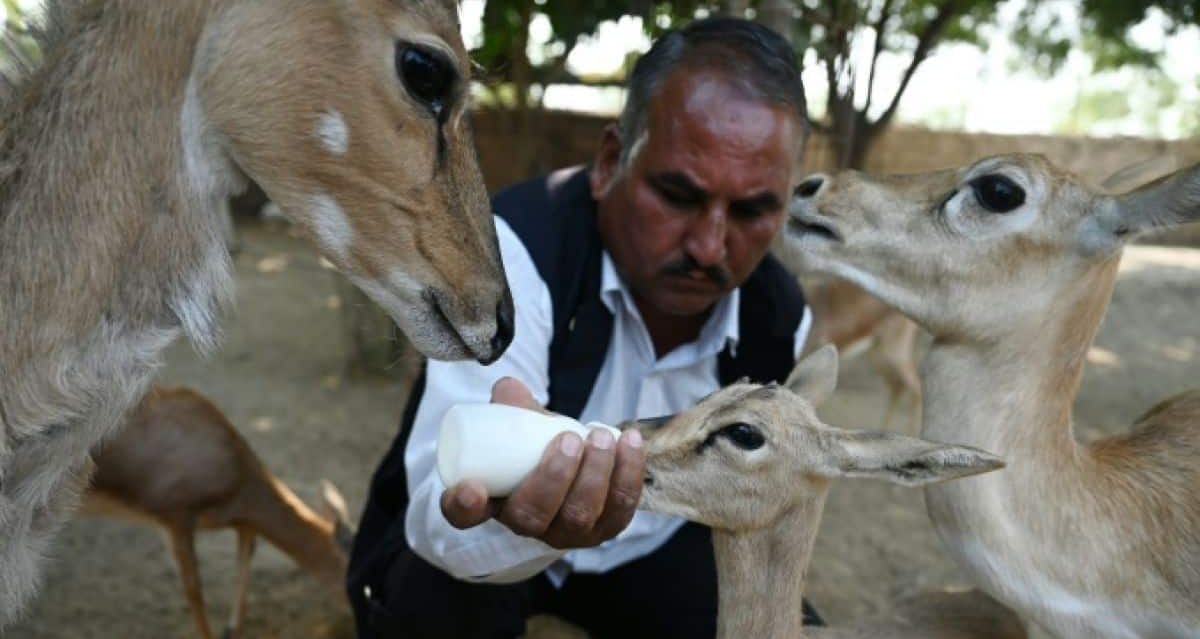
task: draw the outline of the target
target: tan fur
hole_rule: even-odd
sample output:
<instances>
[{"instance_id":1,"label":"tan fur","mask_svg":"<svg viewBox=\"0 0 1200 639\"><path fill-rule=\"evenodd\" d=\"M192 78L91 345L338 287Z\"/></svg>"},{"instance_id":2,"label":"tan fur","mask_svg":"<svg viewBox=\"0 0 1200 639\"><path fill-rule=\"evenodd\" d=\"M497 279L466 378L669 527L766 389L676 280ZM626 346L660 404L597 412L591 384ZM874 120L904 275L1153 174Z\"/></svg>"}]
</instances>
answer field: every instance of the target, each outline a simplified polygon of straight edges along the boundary
<instances>
[{"instance_id":1,"label":"tan fur","mask_svg":"<svg viewBox=\"0 0 1200 639\"><path fill-rule=\"evenodd\" d=\"M129 422L119 435L97 448L93 455L96 468L91 487L84 495L83 512L137 519L162 526L174 554L199 636L210 638L194 548L194 531L227 528L237 530L239 546L237 590L226 637L240 637L250 562L256 537L261 535L329 587L334 595L344 602L343 580L349 549L336 533L347 530L345 507L330 503L323 515L312 510L266 468L218 408L201 395L187 388L153 388L130 416ZM325 499L336 498L336 491Z\"/></svg>"},{"instance_id":2,"label":"tan fur","mask_svg":"<svg viewBox=\"0 0 1200 639\"><path fill-rule=\"evenodd\" d=\"M748 637L775 639L803 637L801 601L810 556L831 478L868 477L915 485L985 472L1003 466L999 459L977 449L943 445L889 433L841 430L822 423L813 407L832 392L837 376L836 350L829 345L802 360L785 387L741 383L722 389L647 435L647 477L641 507L690 519L711 526L718 577L718 636L723 639ZM738 446L729 429L750 428L763 438L762 446L748 450Z\"/></svg>"},{"instance_id":3,"label":"tan fur","mask_svg":"<svg viewBox=\"0 0 1200 639\"><path fill-rule=\"evenodd\" d=\"M1075 442L1072 431L1072 408L1086 356L1111 297L1122 245L1138 232L1200 219L1200 166L1184 170L1122 196L1097 192L1036 155L992 157L958 170L881 179L850 172L829 178L795 211L787 240L805 269L847 277L905 312L935 336L924 366L924 436L986 448L1007 456L1006 472L927 489L927 503L936 528L961 566L991 595L1063 637L1200 637L1200 405L1195 391L1168 401L1142 419L1131 433L1086 445ZM1002 214L984 211L968 183L979 176L999 173L1010 177L1026 190L1026 203ZM834 242L805 231L804 223L829 225L843 240Z\"/></svg>"},{"instance_id":4,"label":"tan fur","mask_svg":"<svg viewBox=\"0 0 1200 639\"><path fill-rule=\"evenodd\" d=\"M834 344L842 354L866 341L870 361L885 383L888 392L883 422L885 426L890 425L898 410L907 405L908 409L900 412L904 429L911 433L919 429L920 421L921 389L915 351L916 324L859 287L843 279L832 278L806 289L806 298L813 312L813 324L806 348L806 353L826 344Z\"/></svg>"},{"instance_id":5,"label":"tan fur","mask_svg":"<svg viewBox=\"0 0 1200 639\"><path fill-rule=\"evenodd\" d=\"M483 182L477 168L466 113L468 65L452 0L385 1L381 0L61 0L48 6L41 64L5 75L0 94L0 628L20 611L37 587L41 558L76 497L71 486L83 483L88 449L117 428L127 409L141 397L163 348L182 332L202 349L214 345L220 311L232 297L230 267L222 235L219 204L253 180L317 241L318 248L391 314L420 350L431 357L494 360L512 337L497 318L512 313ZM410 95L395 68L396 42L419 43L444 55L461 77L442 123ZM346 132L344 153L322 136L321 122L341 116Z\"/></svg>"}]
</instances>

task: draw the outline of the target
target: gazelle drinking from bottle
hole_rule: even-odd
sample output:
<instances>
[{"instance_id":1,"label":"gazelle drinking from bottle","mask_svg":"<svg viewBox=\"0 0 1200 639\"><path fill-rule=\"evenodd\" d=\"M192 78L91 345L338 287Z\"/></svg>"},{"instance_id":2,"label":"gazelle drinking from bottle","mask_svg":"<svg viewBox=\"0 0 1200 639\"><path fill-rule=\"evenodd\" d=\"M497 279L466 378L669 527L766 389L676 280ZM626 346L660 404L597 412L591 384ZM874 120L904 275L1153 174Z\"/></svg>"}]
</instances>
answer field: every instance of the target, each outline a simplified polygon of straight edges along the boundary
<instances>
[{"instance_id":1,"label":"gazelle drinking from bottle","mask_svg":"<svg viewBox=\"0 0 1200 639\"><path fill-rule=\"evenodd\" d=\"M469 66L453 0L171 0L50 0L42 39L42 63L4 77L0 99L0 626L11 619L36 589L39 561L87 474L87 450L117 428L128 408L140 398L164 347L181 333L203 348L214 343L219 308L231 297L230 263L222 240L217 204L254 181L307 232L324 255L383 306L428 357L495 361L511 340L513 311L467 120Z\"/></svg>"},{"instance_id":2,"label":"gazelle drinking from bottle","mask_svg":"<svg viewBox=\"0 0 1200 639\"><path fill-rule=\"evenodd\" d=\"M1200 165L1184 170L1120 196L1097 192L1038 156L1014 155L986 159L960 169L918 175L877 178L854 172L810 178L789 225L787 238L801 267L850 279L917 321L935 337L922 369L925 395L923 436L992 450L1009 462L1004 472L926 488L927 504L936 528L957 560L990 594L1062 637L1200 637L1200 406L1200 392L1193 391L1164 402L1142 417L1130 433L1086 444L1077 443L1072 434L1072 408L1087 353L1110 300L1123 245L1138 232L1200 219Z\"/></svg>"},{"instance_id":3,"label":"gazelle drinking from bottle","mask_svg":"<svg viewBox=\"0 0 1200 639\"><path fill-rule=\"evenodd\" d=\"M846 431L823 424L813 408L833 392L838 377L836 348L828 345L803 359L784 386L740 383L719 390L649 433L646 444L647 468L641 507L694 520L711 527L718 580L718 638L796 639L805 637L800 604L810 558L831 480L846 477L876 478L913 486L996 470L1004 465L998 458L978 449L942 444L884 432ZM1000 637L1008 612L999 607L983 605L973 615L979 630L970 637ZM945 637L936 623L896 637ZM878 636L848 628L839 638Z\"/></svg>"}]
</instances>

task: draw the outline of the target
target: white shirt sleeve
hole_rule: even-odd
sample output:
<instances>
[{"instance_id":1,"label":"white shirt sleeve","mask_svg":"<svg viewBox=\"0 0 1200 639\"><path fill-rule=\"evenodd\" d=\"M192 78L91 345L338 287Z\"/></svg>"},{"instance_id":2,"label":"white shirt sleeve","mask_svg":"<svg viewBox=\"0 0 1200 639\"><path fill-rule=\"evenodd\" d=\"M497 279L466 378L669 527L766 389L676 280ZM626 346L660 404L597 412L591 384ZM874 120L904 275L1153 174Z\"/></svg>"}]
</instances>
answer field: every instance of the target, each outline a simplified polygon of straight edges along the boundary
<instances>
[{"instance_id":1,"label":"white shirt sleeve","mask_svg":"<svg viewBox=\"0 0 1200 639\"><path fill-rule=\"evenodd\" d=\"M799 360L800 356L804 351L808 337L809 337L814 318L812 311L810 306L806 304L803 310L802 317L794 337L794 359Z\"/></svg>"},{"instance_id":2,"label":"white shirt sleeve","mask_svg":"<svg viewBox=\"0 0 1200 639\"><path fill-rule=\"evenodd\" d=\"M489 402L491 386L500 378L509 375L525 383L543 406L548 400L549 345L553 335L551 295L524 246L504 220L495 217L500 250L515 306L514 339L500 360L486 367L474 362L428 362L425 391L415 415L413 427L404 457L410 495L405 524L406 539L415 553L460 580L502 583L520 581L537 574L565 554L535 539L519 536L494 520L464 531L451 526L441 513L440 498L445 489L436 471L436 440L441 419L448 408L455 403Z\"/></svg>"}]
</instances>

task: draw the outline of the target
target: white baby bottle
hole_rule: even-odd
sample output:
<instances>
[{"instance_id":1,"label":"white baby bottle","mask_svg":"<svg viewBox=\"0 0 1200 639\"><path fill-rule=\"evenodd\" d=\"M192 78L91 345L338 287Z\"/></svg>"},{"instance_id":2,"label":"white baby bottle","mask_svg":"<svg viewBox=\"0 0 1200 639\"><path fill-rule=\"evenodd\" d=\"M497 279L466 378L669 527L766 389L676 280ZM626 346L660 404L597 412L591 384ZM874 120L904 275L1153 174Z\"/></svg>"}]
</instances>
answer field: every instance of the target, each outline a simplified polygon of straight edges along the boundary
<instances>
[{"instance_id":1,"label":"white baby bottle","mask_svg":"<svg viewBox=\"0 0 1200 639\"><path fill-rule=\"evenodd\" d=\"M481 480L491 497L506 497L538 464L546 447L555 436L564 431L572 431L584 438L594 428L607 428L618 438L621 431L599 422L584 424L566 416L549 414L503 404L480 403L454 405L443 416L437 444L437 469L444 486L450 487L465 479Z\"/></svg>"}]
</instances>

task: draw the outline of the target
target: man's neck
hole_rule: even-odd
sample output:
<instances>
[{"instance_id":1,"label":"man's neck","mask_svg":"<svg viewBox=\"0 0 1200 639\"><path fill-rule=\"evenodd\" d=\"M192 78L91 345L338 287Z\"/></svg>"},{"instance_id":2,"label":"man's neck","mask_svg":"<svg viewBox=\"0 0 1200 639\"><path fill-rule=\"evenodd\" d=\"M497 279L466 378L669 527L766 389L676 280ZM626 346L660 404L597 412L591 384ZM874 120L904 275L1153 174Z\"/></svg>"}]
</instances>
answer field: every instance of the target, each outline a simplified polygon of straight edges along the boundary
<instances>
[{"instance_id":1,"label":"man's neck","mask_svg":"<svg viewBox=\"0 0 1200 639\"><path fill-rule=\"evenodd\" d=\"M682 344L697 340L706 322L712 313L713 307L694 316L680 316L663 313L634 294L634 300L654 346L656 359L660 359Z\"/></svg>"}]
</instances>

